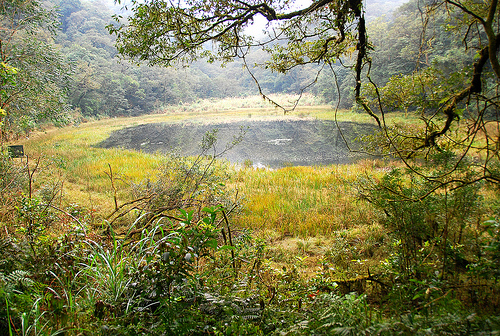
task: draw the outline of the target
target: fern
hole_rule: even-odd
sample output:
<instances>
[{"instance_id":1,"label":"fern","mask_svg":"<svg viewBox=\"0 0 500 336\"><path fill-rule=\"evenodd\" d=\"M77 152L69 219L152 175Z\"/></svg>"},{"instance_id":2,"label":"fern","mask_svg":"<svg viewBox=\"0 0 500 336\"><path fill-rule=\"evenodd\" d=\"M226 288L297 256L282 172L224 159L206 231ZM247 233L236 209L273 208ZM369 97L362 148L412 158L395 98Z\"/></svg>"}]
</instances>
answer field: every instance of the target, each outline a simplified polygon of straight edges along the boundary
<instances>
[{"instance_id":1,"label":"fern","mask_svg":"<svg viewBox=\"0 0 500 336\"><path fill-rule=\"evenodd\" d=\"M6 293L11 293L16 290L25 290L33 287L36 283L29 277L30 273L26 271L22 270L16 270L6 276L4 273L0 272L0 280L3 284L4 289Z\"/></svg>"},{"instance_id":2,"label":"fern","mask_svg":"<svg viewBox=\"0 0 500 336\"><path fill-rule=\"evenodd\" d=\"M256 298L249 298L245 299L237 297L222 298L220 297L205 293L204 296L206 302L199 306L201 311L210 315L214 315L219 317L232 319L233 318L240 318L244 320L257 320L261 318L262 309Z\"/></svg>"}]
</instances>

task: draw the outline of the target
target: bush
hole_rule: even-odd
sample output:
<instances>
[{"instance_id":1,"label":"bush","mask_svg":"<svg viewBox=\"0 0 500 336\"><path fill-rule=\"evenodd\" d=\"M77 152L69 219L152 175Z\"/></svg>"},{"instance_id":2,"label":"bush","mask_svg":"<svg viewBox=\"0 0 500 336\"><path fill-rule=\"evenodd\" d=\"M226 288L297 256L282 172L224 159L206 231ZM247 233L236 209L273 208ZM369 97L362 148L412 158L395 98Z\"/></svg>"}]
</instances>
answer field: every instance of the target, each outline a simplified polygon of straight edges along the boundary
<instances>
[{"instance_id":1,"label":"bush","mask_svg":"<svg viewBox=\"0 0 500 336\"><path fill-rule=\"evenodd\" d=\"M358 189L362 198L367 200L379 210L381 221L393 236L395 252L392 259L395 272L407 280L418 275L422 271L421 267L434 263L434 271L440 272L442 277L449 275L462 265L468 261L463 258L470 257L459 253L463 246L475 243L470 239L473 230L473 226L481 215L480 207L482 199L480 192L482 183L478 182L455 188L452 182L429 179L424 177L429 175L440 176L443 171L435 170L431 173L421 174L417 171L406 169L394 169L379 181L363 179L359 182ZM455 176L448 177L451 181L455 178L467 176L471 173L465 166L455 171Z\"/></svg>"}]
</instances>

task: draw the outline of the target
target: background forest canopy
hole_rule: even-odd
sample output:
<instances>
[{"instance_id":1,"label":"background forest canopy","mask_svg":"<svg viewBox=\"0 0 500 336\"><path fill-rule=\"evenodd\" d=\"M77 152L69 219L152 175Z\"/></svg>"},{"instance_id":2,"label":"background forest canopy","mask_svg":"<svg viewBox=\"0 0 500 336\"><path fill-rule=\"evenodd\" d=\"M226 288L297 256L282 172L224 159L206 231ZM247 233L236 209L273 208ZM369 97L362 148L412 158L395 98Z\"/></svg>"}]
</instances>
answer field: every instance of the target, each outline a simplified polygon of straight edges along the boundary
<instances>
[{"instance_id":1,"label":"background forest canopy","mask_svg":"<svg viewBox=\"0 0 500 336\"><path fill-rule=\"evenodd\" d=\"M130 2L126 19L112 13L113 6L99 1L82 2L78 0L51 2L4 0L1 4L2 23L0 54L1 61L0 122L2 139L16 138L47 122L61 125L96 117L134 116L161 110L166 106L200 99L275 93L300 93L307 91L340 108L355 108L370 114L383 130L380 139L373 139L373 148L382 149L403 159L431 150L461 149L464 154L470 151L478 134L484 134L486 142L473 150L486 152L485 163L497 158L495 124L498 120L498 83L500 68L497 56L499 42L497 0L479 2L429 1L414 0L397 8L392 15L369 13L370 8L386 9L389 3L317 1L299 10L281 2L255 5L242 3L192 2L190 8L158 6L159 2ZM412 125L413 132L384 124L384 114L392 111L402 111L420 119L420 126ZM258 39L246 33L254 17L263 17L270 22ZM459 138L447 138L465 116L468 121L468 131ZM497 167L486 168L483 178L498 181ZM188 23L179 26L178 20ZM134 62L151 65L138 66Z\"/></svg>"},{"instance_id":2,"label":"background forest canopy","mask_svg":"<svg viewBox=\"0 0 500 336\"><path fill-rule=\"evenodd\" d=\"M403 158L414 152L439 147L437 143L457 125L461 117L466 116L472 122L469 137L452 140L468 149L477 131L492 134L484 122L496 118L498 111L497 87L500 70L498 59L498 19L497 0L474 2L412 0L396 9L391 16L379 12L391 2L352 1L342 2L323 0L296 9L286 2L253 5L244 3L191 2L191 7L159 6L160 2L130 2L126 19L113 14L112 6L99 1L83 2L78 0L49 2L5 0L1 2L2 24L0 54L1 61L0 122L2 139L14 138L33 130L37 125L49 122L63 124L85 118L131 116L160 111L165 106L206 98L216 98L256 94L287 93L299 94L305 90L340 108L354 107L370 114L385 131L385 143L379 145ZM422 121L417 133L409 136L383 125L384 113L392 111L411 112ZM262 17L270 22L258 39L246 33L255 17ZM118 58L127 59L153 67L141 66ZM378 8L380 17L369 12L371 8Z\"/></svg>"},{"instance_id":3,"label":"background forest canopy","mask_svg":"<svg viewBox=\"0 0 500 336\"><path fill-rule=\"evenodd\" d=\"M70 0L66 1L25 2L2 1L2 24L9 28L2 31L1 58L5 66L2 70L2 135L4 139L18 136L34 129L39 124L50 122L60 125L86 118L124 116L134 116L155 111L166 105L189 102L199 99L253 95L258 93L254 80L243 67L241 61L230 62L221 68L220 62L210 63L199 61L186 68L173 68L137 66L118 59L114 36L110 35L106 28L112 21L111 16L119 9L110 2ZM418 36L412 31L422 27L417 7L408 5L397 10L394 15L389 14L403 1L366 1L368 26L375 52L374 58L381 59L380 66L374 65L372 71L382 85L394 74L401 70L410 73L415 67L415 56L419 49ZM296 94L315 80L319 67L315 63L292 69L288 74L272 72L261 68L251 68L265 94L280 93ZM337 62L332 65L336 75L323 71L319 76L315 85L306 90L323 99L325 103L336 102L340 95L340 108L350 108L353 102L354 78L351 68ZM266 62L266 52L257 49L246 58L249 65ZM447 35L439 38L449 45L453 43L459 48L459 43L451 41ZM434 52L444 53L445 49L437 48L426 56L432 58ZM449 53L448 62L454 62L453 53ZM408 36L415 39L412 44L407 43ZM338 82L339 95L335 78Z\"/></svg>"}]
</instances>

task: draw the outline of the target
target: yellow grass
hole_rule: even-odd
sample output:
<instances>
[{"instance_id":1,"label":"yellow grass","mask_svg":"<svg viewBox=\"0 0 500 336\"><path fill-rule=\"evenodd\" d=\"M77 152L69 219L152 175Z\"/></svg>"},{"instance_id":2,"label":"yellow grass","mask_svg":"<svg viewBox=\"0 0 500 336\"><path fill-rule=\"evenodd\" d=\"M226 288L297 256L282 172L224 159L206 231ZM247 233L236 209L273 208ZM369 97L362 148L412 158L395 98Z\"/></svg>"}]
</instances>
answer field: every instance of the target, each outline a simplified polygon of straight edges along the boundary
<instances>
[{"instance_id":1,"label":"yellow grass","mask_svg":"<svg viewBox=\"0 0 500 336\"><path fill-rule=\"evenodd\" d=\"M242 196L243 212L229 219L235 228L251 228L256 236L266 239L269 245L268 255L273 264L279 268L295 264L303 272L310 274L320 270L323 258L332 252L340 242L347 241L358 249L359 255L345 255L346 260L380 254L374 242L383 240L385 232L376 221L376 215L371 207L357 200L350 185L362 174L379 174L378 170L385 164L373 161L365 161L354 165L335 165L323 167L291 167L275 170L268 170L234 167L230 179L226 184L229 188L238 189L238 195ZM187 122L192 123L223 122L235 120L270 120L287 118L294 119L317 119L364 122L373 122L367 115L344 111L336 111L328 106L310 106L304 104L288 114L264 104L260 98L246 98L241 100L211 101L201 101L192 106L177 106L166 108L163 113L131 118L118 118L87 122L60 129L55 128L34 134L22 143L32 163L41 155L44 162L50 163L49 174L39 174L35 182L38 189L51 180L57 179L63 187L57 206L79 206L92 211L93 217L85 220L95 229L106 228L105 219L114 209L114 194L109 176L111 166L119 204L131 199L128 190L130 184L154 178L158 167L166 156L113 148L107 149L95 147L98 143L104 140L115 130L139 124L166 122ZM352 268L352 274L363 272L369 263L363 262Z\"/></svg>"},{"instance_id":2,"label":"yellow grass","mask_svg":"<svg viewBox=\"0 0 500 336\"><path fill-rule=\"evenodd\" d=\"M279 232L284 235L289 234L303 236L330 235L334 232L360 225L370 225L375 217L371 208L364 203L357 201L350 184L362 174L373 174L375 162L368 161L357 165L335 165L323 167L290 167L277 170L243 169L236 174L234 181L234 185L243 195L247 195L246 208L244 212L237 220L238 226L261 230L270 228Z\"/></svg>"},{"instance_id":3,"label":"yellow grass","mask_svg":"<svg viewBox=\"0 0 500 336\"><path fill-rule=\"evenodd\" d=\"M119 149L104 149L95 147L115 130L139 124L163 122L216 122L239 119L317 118L322 119L333 119L336 115L341 120L370 121L361 114L356 114L346 111L335 111L329 106L308 106L304 104L286 116L274 107L264 104L260 98L245 99L238 101L206 101L198 102L199 107L176 106L165 109L165 113L129 118L118 118L89 122L60 129L51 129L34 134L29 140L24 141L25 152L33 158L42 155L47 160L57 160L58 173L63 182L63 193L68 203L76 203L99 211L102 219L113 210L113 193L109 176L111 166L117 188L122 192L128 185L153 177L164 156ZM367 169L346 165L347 166L285 168L277 171L242 169L235 174L235 180L228 184L238 190L246 197L244 214L236 220L238 225L255 229L271 228L282 233L291 232L295 235L326 235L340 229L349 227L357 223L367 223L371 215L364 205L358 204L349 192L348 182L353 180ZM119 199L124 201L126 194L118 192Z\"/></svg>"}]
</instances>

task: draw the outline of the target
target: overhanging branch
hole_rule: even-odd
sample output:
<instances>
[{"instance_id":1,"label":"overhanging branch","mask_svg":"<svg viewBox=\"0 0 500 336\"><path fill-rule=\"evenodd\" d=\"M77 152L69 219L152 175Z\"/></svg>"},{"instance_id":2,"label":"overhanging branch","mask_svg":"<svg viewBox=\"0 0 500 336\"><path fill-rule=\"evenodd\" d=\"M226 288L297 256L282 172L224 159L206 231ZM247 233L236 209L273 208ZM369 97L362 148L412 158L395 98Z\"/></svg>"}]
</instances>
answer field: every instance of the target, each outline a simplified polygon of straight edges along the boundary
<instances>
[{"instance_id":1,"label":"overhanging branch","mask_svg":"<svg viewBox=\"0 0 500 336\"><path fill-rule=\"evenodd\" d=\"M459 117L456 112L456 108L459 103L473 94L479 94L482 90L482 86L481 79L484 67L489 59L489 46L486 46L480 51L478 60L473 65L474 69L472 77L471 84L466 88L452 97L447 105L443 108L442 112L447 117L444 126L439 130L431 132L424 140L422 145L416 148L415 151L428 147L436 146L436 139L448 132L454 120ZM500 35L496 35L496 41L500 40ZM498 44L494 47L498 48Z\"/></svg>"}]
</instances>

